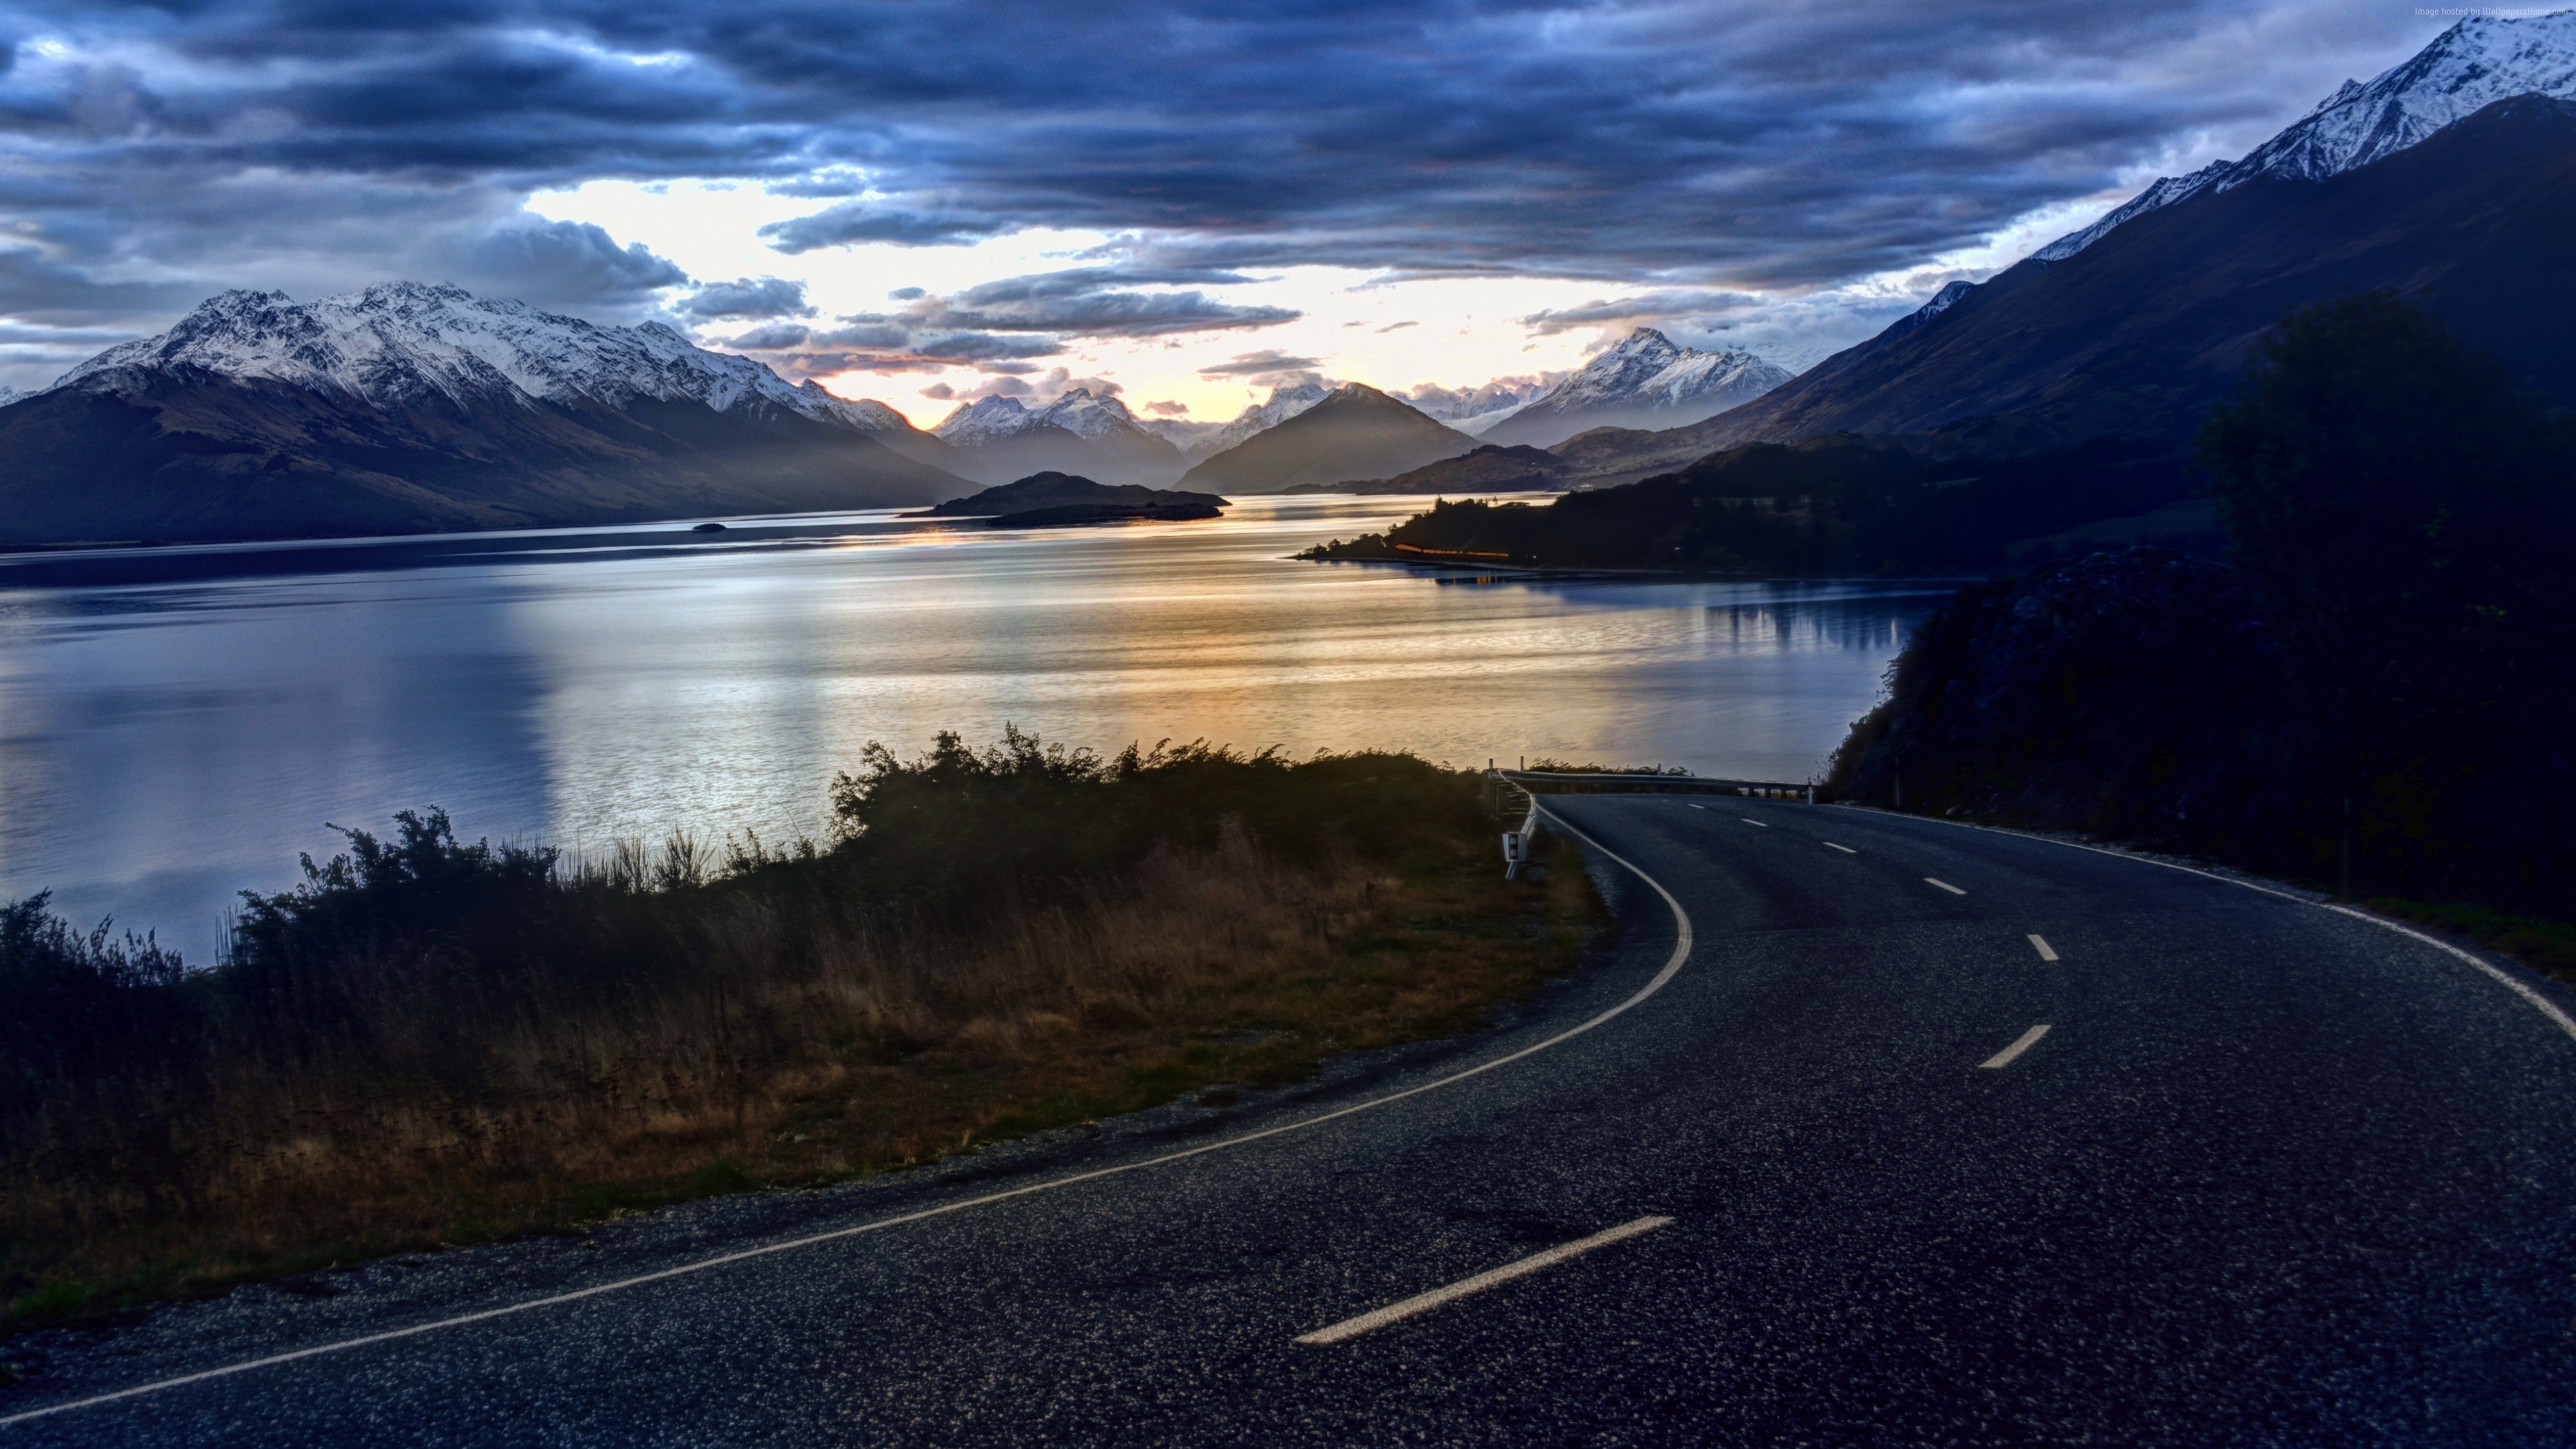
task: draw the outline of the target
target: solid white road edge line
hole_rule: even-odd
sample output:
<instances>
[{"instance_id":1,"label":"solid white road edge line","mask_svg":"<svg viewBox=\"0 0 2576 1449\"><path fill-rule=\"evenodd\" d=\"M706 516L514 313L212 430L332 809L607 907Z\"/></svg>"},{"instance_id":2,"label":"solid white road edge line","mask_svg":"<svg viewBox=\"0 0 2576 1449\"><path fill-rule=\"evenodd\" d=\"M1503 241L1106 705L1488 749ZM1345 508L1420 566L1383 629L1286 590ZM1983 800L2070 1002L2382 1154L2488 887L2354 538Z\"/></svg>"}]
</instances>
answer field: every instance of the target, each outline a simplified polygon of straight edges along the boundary
<instances>
[{"instance_id":1,"label":"solid white road edge line","mask_svg":"<svg viewBox=\"0 0 2576 1449\"><path fill-rule=\"evenodd\" d=\"M1859 853L1854 849L1831 842L1821 842L1829 848L1845 853L1855 854Z\"/></svg>"},{"instance_id":2,"label":"solid white road edge line","mask_svg":"<svg viewBox=\"0 0 2576 1449\"><path fill-rule=\"evenodd\" d=\"M2420 931L2355 908L2309 898L2214 872L2117 850L2067 841L2044 835L1942 819L1918 816L1905 818L2062 846L2202 877L2277 898L2345 915L2412 939L2457 958L2506 987L2553 1022L2572 1039L2576 1039L2576 1019L2518 978L2468 951Z\"/></svg>"},{"instance_id":3,"label":"solid white road edge line","mask_svg":"<svg viewBox=\"0 0 2576 1449\"><path fill-rule=\"evenodd\" d=\"M1655 878L1540 806L1540 814L1647 883L1666 903L1676 922L1677 937L1671 956L1654 977L1629 998L1552 1037L1484 1063L1423 1084L1306 1119L1135 1162L1000 1191L849 1227L720 1255L679 1266L554 1295L258 1358L2 1416L0 1427L245 1372L546 1308L819 1244L849 1238L984 1206L1177 1162L1308 1129L1459 1083L1533 1056L1596 1029L1654 996L1678 973L1693 947L1693 926L1677 899Z\"/></svg>"},{"instance_id":4,"label":"solid white road edge line","mask_svg":"<svg viewBox=\"0 0 2576 1449\"><path fill-rule=\"evenodd\" d=\"M1674 1220L1664 1216L1646 1216L1594 1235L1539 1252L1506 1265L1297 1337L1297 1344L1320 1346L1337 1343L1567 1260L1586 1252L1658 1229Z\"/></svg>"},{"instance_id":5,"label":"solid white road edge line","mask_svg":"<svg viewBox=\"0 0 2576 1449\"><path fill-rule=\"evenodd\" d=\"M1968 893L1963 890L1935 878L1925 877L1924 880L1929 884L1954 895L1963 896Z\"/></svg>"},{"instance_id":6,"label":"solid white road edge line","mask_svg":"<svg viewBox=\"0 0 2576 1449\"><path fill-rule=\"evenodd\" d=\"M2042 936L2032 932L2027 938L2043 960L2052 962L2060 960L2059 956Z\"/></svg>"},{"instance_id":7,"label":"solid white road edge line","mask_svg":"<svg viewBox=\"0 0 2576 1449\"><path fill-rule=\"evenodd\" d=\"M2037 1024L2030 1028L2010 1045L1992 1057L1979 1064L1981 1069L1999 1069L2009 1065L2050 1031L2049 1024Z\"/></svg>"}]
</instances>

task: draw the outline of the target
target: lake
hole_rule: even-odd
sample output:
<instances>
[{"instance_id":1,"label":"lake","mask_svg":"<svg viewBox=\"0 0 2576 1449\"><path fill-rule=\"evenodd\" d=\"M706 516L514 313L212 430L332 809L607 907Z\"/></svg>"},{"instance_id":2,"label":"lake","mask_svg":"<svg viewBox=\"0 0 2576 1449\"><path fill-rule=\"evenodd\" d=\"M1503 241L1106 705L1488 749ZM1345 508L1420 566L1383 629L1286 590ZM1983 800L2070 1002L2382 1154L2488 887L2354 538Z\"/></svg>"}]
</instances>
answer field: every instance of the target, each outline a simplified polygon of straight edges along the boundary
<instances>
[{"instance_id":1,"label":"lake","mask_svg":"<svg viewBox=\"0 0 2576 1449\"><path fill-rule=\"evenodd\" d=\"M0 557L0 899L52 888L57 907L84 924L108 913L206 961L235 890L291 885L297 853L338 847L328 822L383 831L392 810L444 805L461 833L599 849L620 836L754 829L770 842L824 832L828 783L873 739L912 755L943 727L986 741L1008 724L1098 750L1199 737L1248 749L1406 749L1463 766L1522 757L1683 766L1703 774L1800 781L1818 772L1849 721L1869 707L1904 633L1950 591L1942 584L1443 578L1393 567L1299 563L1286 555L1325 538L1378 530L1426 499L1307 497L1242 500L1222 522L1005 533L868 514L751 521L705 536L685 526Z\"/></svg>"}]
</instances>

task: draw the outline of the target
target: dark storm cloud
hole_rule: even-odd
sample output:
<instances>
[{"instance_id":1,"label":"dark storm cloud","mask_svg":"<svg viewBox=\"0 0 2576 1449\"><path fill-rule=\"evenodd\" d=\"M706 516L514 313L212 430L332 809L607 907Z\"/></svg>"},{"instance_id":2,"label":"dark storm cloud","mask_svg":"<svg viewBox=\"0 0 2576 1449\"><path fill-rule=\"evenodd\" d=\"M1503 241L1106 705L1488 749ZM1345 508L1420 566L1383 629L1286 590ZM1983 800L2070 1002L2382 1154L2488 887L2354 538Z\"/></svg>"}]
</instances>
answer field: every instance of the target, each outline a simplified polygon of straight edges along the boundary
<instances>
[{"instance_id":1,"label":"dark storm cloud","mask_svg":"<svg viewBox=\"0 0 2576 1449\"><path fill-rule=\"evenodd\" d=\"M1010 335L971 330L919 331L897 320L862 315L834 329L811 329L800 326L766 327L718 343L729 350L753 354L789 378L826 377L850 371L893 373L934 370L955 366L974 366L990 371L1011 370L1021 360L1054 356L1066 350L1063 340L1051 335Z\"/></svg>"},{"instance_id":2,"label":"dark storm cloud","mask_svg":"<svg viewBox=\"0 0 2576 1449\"><path fill-rule=\"evenodd\" d=\"M963 212L906 209L869 202L846 202L815 214L761 227L760 232L782 253L795 254L829 246L879 242L911 246L962 245L1019 229L1006 219Z\"/></svg>"},{"instance_id":3,"label":"dark storm cloud","mask_svg":"<svg viewBox=\"0 0 2576 1449\"><path fill-rule=\"evenodd\" d=\"M1225 303L1198 291L1144 291L1133 286L1176 280L1245 281L1249 278L1197 269L1176 272L1095 267L1007 278L970 287L952 295L933 295L913 286L889 294L904 304L897 312L851 314L835 329L765 328L726 341L727 347L754 352L807 350L853 356L848 349L871 349L895 370L910 370L929 362L982 364L1058 354L1075 337L1145 337L1262 327L1297 319L1295 309ZM802 357L767 357L774 366L810 370L812 362Z\"/></svg>"},{"instance_id":4,"label":"dark storm cloud","mask_svg":"<svg viewBox=\"0 0 2576 1449\"><path fill-rule=\"evenodd\" d=\"M1211 276L1206 270L1175 273L1102 267L1002 279L968 288L950 298L917 300L911 308L928 320L991 330L1042 331L1086 335L1144 336L1263 327L1294 320L1303 314L1289 308L1227 304L1197 290L1162 292L1130 290L1132 284ZM1227 272L1211 274L1220 282L1239 282L1251 279Z\"/></svg>"},{"instance_id":5,"label":"dark storm cloud","mask_svg":"<svg viewBox=\"0 0 2576 1449\"><path fill-rule=\"evenodd\" d=\"M1804 288L1918 263L2042 204L2102 191L2127 167L2216 135L2242 150L2341 80L2395 63L2443 22L2320 0L2191 0L2151 7L2078 0L1930 0L1902 5L1381 3L1257 8L1179 0L1097 10L956 0L849 10L811 0L433 0L420 4L0 0L11 64L0 76L0 219L40 233L44 262L94 277L183 275L313 289L306 276L384 275L436 261L531 279L517 290L630 309L679 270L647 252L512 219L530 190L603 178L734 177L831 204L772 229L782 251L881 241L927 246L1050 226L1118 233L1095 260L1163 274L1323 262L1425 275L1545 273L1650 288ZM1206 320L1208 302L1103 301L1141 288L1219 285L1129 280L1071 299L951 300L961 313L1021 319L952 329L990 335L1062 308L1057 334L1145 327L1156 305ZM283 191L303 197L299 210L261 209Z\"/></svg>"},{"instance_id":6,"label":"dark storm cloud","mask_svg":"<svg viewBox=\"0 0 2576 1449\"><path fill-rule=\"evenodd\" d=\"M49 324L68 328L152 316L201 301L201 289L185 283L96 281L82 270L46 259L36 248L0 249L0 315L19 321Z\"/></svg>"},{"instance_id":7,"label":"dark storm cloud","mask_svg":"<svg viewBox=\"0 0 2576 1449\"><path fill-rule=\"evenodd\" d=\"M709 283L675 304L675 310L688 317L715 320L755 320L812 315L815 309L806 302L805 283L766 275L758 279L745 278L730 282Z\"/></svg>"},{"instance_id":8,"label":"dark storm cloud","mask_svg":"<svg viewBox=\"0 0 2576 1449\"><path fill-rule=\"evenodd\" d=\"M815 339L812 329L796 323L772 323L720 341L725 348L736 351L763 351L801 348Z\"/></svg>"},{"instance_id":9,"label":"dark storm cloud","mask_svg":"<svg viewBox=\"0 0 2576 1449\"><path fill-rule=\"evenodd\" d=\"M1683 291L1655 291L1632 296L1594 302L1578 307L1542 310L1519 319L1523 325L1538 335L1551 335L1577 329L1610 326L1622 323L1643 323L1680 317L1711 318L1761 305L1763 298L1740 292L1687 290Z\"/></svg>"},{"instance_id":10,"label":"dark storm cloud","mask_svg":"<svg viewBox=\"0 0 2576 1449\"><path fill-rule=\"evenodd\" d=\"M1211 378L1232 377L1255 377L1267 374L1314 369L1322 365L1321 359L1289 355L1273 349L1266 349L1238 355L1226 361L1198 369L1199 376Z\"/></svg>"},{"instance_id":11,"label":"dark storm cloud","mask_svg":"<svg viewBox=\"0 0 2576 1449\"><path fill-rule=\"evenodd\" d=\"M640 303L661 289L687 285L691 278L675 264L636 242L621 248L604 229L594 224L555 220L507 227L484 236L467 247L463 262L479 277L503 280L515 296L540 305Z\"/></svg>"}]
</instances>

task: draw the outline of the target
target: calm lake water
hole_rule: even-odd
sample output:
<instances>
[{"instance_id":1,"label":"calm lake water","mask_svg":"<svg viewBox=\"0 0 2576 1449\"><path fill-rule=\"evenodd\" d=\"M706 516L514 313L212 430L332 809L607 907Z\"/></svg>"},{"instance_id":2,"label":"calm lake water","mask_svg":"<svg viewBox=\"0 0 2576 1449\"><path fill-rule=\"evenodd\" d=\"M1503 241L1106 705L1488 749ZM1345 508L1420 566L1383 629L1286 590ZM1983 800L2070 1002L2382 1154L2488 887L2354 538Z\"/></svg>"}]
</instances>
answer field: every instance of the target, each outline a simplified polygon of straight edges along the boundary
<instances>
[{"instance_id":1,"label":"calm lake water","mask_svg":"<svg viewBox=\"0 0 2576 1449\"><path fill-rule=\"evenodd\" d=\"M1296 548L1385 526L1425 499L1245 500L1222 522L1031 534L928 527L881 513L771 521L709 536L674 527L0 560L0 899L48 888L72 918L149 928L203 962L235 890L290 885L297 853L337 847L326 821L381 830L394 809L444 805L462 833L598 848L618 836L754 828L769 840L823 833L827 784L872 739L911 755L944 726L983 741L1010 724L1099 750L1199 737L1246 747L1407 749L1462 765L1529 756L1682 765L1701 773L1799 781L1818 771L1914 621L1949 592L1941 585L1446 580L1393 568L1291 562Z\"/></svg>"}]
</instances>

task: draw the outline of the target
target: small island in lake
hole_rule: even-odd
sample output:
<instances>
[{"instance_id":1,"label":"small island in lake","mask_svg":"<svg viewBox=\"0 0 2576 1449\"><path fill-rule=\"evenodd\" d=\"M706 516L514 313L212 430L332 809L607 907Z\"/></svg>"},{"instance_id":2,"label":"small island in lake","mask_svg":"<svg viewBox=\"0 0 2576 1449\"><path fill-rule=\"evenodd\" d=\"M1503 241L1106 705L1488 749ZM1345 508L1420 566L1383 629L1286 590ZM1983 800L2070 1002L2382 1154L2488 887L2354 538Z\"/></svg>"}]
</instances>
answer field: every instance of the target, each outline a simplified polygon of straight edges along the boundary
<instances>
[{"instance_id":1,"label":"small island in lake","mask_svg":"<svg viewBox=\"0 0 2576 1449\"><path fill-rule=\"evenodd\" d=\"M1146 521L1190 521L1217 518L1230 500L1213 494L1149 488L1139 485L1105 485L1090 479L1047 470L906 516L981 519L987 527L1066 527Z\"/></svg>"}]
</instances>

